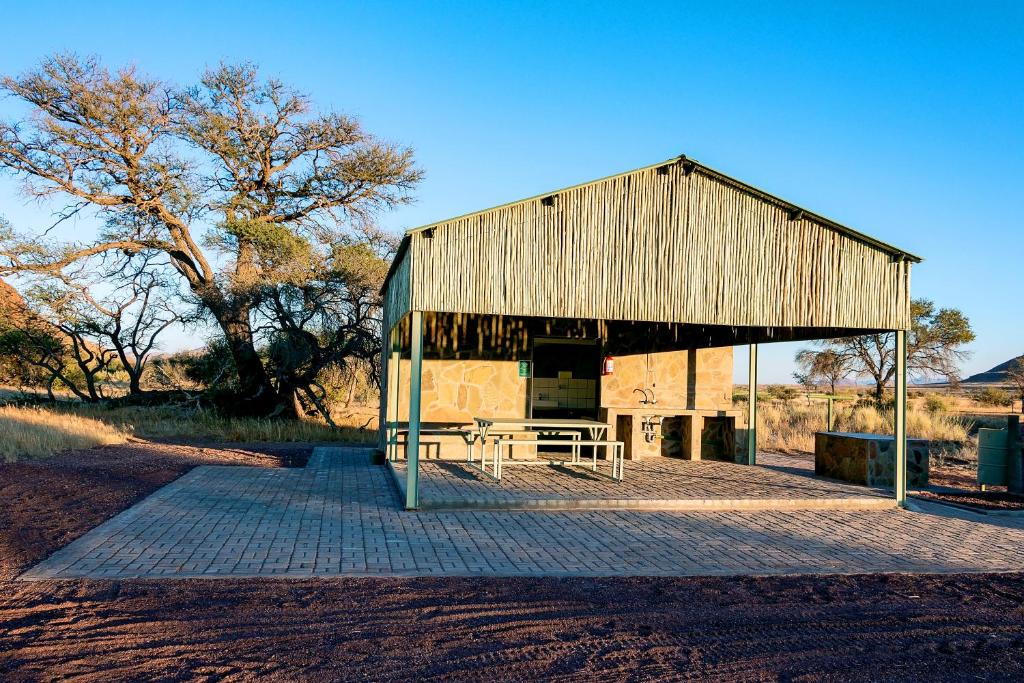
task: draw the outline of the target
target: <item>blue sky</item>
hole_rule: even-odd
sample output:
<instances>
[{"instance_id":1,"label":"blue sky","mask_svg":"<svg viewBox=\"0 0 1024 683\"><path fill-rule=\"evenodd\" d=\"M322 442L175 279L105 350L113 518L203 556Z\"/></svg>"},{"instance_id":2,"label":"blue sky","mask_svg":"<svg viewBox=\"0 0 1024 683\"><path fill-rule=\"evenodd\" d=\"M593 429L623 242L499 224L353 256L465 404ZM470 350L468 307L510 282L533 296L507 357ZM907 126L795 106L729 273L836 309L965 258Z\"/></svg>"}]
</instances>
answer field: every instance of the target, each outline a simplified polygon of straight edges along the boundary
<instances>
[{"instance_id":1,"label":"blue sky","mask_svg":"<svg viewBox=\"0 0 1024 683\"><path fill-rule=\"evenodd\" d=\"M7 31L0 47L0 73L20 73L48 53L62 49L100 56L110 66L133 62L146 72L180 83L192 82L206 65L246 59L311 94L318 106L359 116L370 132L413 147L426 174L415 204L380 218L395 231L684 154L831 218L926 257L913 274L913 293L966 311L978 335L966 373L984 369L1024 351L1021 305L1021 205L1024 198L1024 3L891 3L576 3L159 3L32 3L5 7ZM49 224L45 209L24 202L10 181L0 181L0 212L25 229ZM762 351L762 381L789 381L794 345L771 345ZM11 112L10 102L0 101L0 116Z\"/></svg>"}]
</instances>

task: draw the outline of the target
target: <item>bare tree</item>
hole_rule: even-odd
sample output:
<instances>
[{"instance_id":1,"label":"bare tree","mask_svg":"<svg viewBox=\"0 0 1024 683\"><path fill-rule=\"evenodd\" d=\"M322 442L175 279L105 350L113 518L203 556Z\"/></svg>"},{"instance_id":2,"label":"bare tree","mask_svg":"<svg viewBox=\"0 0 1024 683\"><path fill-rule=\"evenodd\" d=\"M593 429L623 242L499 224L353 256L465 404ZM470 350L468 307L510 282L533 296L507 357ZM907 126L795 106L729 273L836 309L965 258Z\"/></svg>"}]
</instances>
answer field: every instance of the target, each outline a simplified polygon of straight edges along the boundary
<instances>
[{"instance_id":1,"label":"bare tree","mask_svg":"<svg viewBox=\"0 0 1024 683\"><path fill-rule=\"evenodd\" d=\"M1007 379L1014 388L1021 402L1021 414L1024 414L1024 356L1020 356L1013 361L1007 371Z\"/></svg>"},{"instance_id":2,"label":"bare tree","mask_svg":"<svg viewBox=\"0 0 1024 683\"><path fill-rule=\"evenodd\" d=\"M960 310L948 308L937 309L932 301L925 299L914 299L911 304L912 325L907 338L907 371L914 378L938 377L952 383L959 381L959 364L970 355L962 347L976 338L966 316ZM809 350L810 355L830 352L840 359L848 359L853 374L873 380L875 400L882 400L885 387L893 380L896 370L894 333L879 333L868 335L825 340L817 343L818 351Z\"/></svg>"},{"instance_id":3,"label":"bare tree","mask_svg":"<svg viewBox=\"0 0 1024 683\"><path fill-rule=\"evenodd\" d=\"M189 324L196 320L195 314L182 314L180 298L159 263L153 263L152 255L146 254L136 258L128 257L104 274L101 279L118 283L114 290L101 298L94 297L90 287L80 287L79 294L84 325L94 339L113 350L120 362L120 367L128 375L129 395L143 394L142 378L151 354L156 348L159 336L174 324Z\"/></svg>"},{"instance_id":4,"label":"bare tree","mask_svg":"<svg viewBox=\"0 0 1024 683\"><path fill-rule=\"evenodd\" d=\"M55 399L54 389L59 383L81 400L95 402L105 398L102 381L112 368L117 355L110 349L104 348L91 333L91 323L82 317L66 291L53 287L35 287L28 293L29 313L16 324L5 328L0 336L0 354L8 358L16 358L22 363L45 372L45 385L50 398Z\"/></svg>"},{"instance_id":5,"label":"bare tree","mask_svg":"<svg viewBox=\"0 0 1024 683\"><path fill-rule=\"evenodd\" d=\"M234 405L241 413L294 414L293 402L279 393L255 348L253 313L262 292L261 248L283 244L299 249L329 251L344 235L350 222L405 202L420 177L409 150L382 143L364 131L355 120L335 113L311 115L308 98L277 81L261 81L253 65L221 66L206 73L197 86L181 90L127 68L112 74L94 60L59 54L43 61L37 70L2 80L2 90L32 107L32 115L21 121L0 123L0 165L23 179L29 197L66 199L61 220L89 207L110 220L108 229L93 243L54 244L41 238L9 236L0 246L0 272L35 272L57 274L83 259L108 252L165 254L194 295L219 325L238 369L240 398ZM207 253L212 247L224 256L216 261Z\"/></svg>"}]
</instances>

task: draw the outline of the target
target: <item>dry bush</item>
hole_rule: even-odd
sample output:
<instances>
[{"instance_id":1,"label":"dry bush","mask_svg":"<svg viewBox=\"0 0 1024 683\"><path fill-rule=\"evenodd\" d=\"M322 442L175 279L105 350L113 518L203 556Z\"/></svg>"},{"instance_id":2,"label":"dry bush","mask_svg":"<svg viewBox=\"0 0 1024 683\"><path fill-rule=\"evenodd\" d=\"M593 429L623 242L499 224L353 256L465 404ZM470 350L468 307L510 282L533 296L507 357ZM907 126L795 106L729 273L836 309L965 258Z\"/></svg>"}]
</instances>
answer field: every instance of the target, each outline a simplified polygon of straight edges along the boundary
<instances>
[{"instance_id":1,"label":"dry bush","mask_svg":"<svg viewBox=\"0 0 1024 683\"><path fill-rule=\"evenodd\" d=\"M826 430L826 404L817 402L809 405L801 403L766 403L758 406L758 435L759 447L765 450L788 453L814 451L814 432ZM953 442L966 445L970 443L967 421L957 416L910 408L907 415L907 431L910 438L921 438L939 442ZM893 434L893 411L864 405L852 407L837 405L834 409L834 420L833 429L837 431L888 434Z\"/></svg>"},{"instance_id":2,"label":"dry bush","mask_svg":"<svg viewBox=\"0 0 1024 683\"><path fill-rule=\"evenodd\" d=\"M0 427L3 431L3 437L0 441L0 455L8 462L21 458L38 458L48 456L67 449L86 448L107 444L124 443L130 435L126 430L101 420L48 409L30 407L0 406Z\"/></svg>"}]
</instances>

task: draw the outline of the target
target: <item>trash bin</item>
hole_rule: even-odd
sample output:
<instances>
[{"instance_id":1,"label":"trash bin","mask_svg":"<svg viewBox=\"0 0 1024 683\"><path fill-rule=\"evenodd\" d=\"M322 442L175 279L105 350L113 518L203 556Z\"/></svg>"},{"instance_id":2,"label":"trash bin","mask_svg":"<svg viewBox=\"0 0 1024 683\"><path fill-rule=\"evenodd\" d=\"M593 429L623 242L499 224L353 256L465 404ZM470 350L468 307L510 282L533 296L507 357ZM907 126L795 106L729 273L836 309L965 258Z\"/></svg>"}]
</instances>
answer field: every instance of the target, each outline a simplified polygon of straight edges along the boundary
<instances>
[{"instance_id":1,"label":"trash bin","mask_svg":"<svg viewBox=\"0 0 1024 683\"><path fill-rule=\"evenodd\" d=\"M981 428L978 432L978 465L977 476L978 484L984 486L1004 486L1008 484L1008 477L1009 433L1007 429L993 429Z\"/></svg>"}]
</instances>

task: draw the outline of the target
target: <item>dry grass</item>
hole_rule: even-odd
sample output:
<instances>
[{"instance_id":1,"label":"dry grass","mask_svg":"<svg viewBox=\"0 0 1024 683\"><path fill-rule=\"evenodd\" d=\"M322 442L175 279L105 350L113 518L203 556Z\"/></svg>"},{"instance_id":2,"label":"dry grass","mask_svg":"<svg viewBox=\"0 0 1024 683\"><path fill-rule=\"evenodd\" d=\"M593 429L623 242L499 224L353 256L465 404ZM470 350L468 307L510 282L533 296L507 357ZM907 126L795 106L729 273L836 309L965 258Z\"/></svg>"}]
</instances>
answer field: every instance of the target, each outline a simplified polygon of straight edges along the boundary
<instances>
[{"instance_id":1,"label":"dry grass","mask_svg":"<svg viewBox=\"0 0 1024 683\"><path fill-rule=\"evenodd\" d=\"M173 407L127 407L113 408L80 404L74 404L58 409L66 414L85 416L108 424L140 438L182 438L221 441L260 442L367 442L376 438L376 432L350 427L333 428L323 423L310 420L283 420L256 418L223 417L206 410L190 410Z\"/></svg>"},{"instance_id":2,"label":"dry grass","mask_svg":"<svg viewBox=\"0 0 1024 683\"><path fill-rule=\"evenodd\" d=\"M40 408L0 406L0 428L3 432L3 437L0 441L0 456L8 462L21 458L36 458L45 457L64 450L125 442L131 434L124 429L98 419Z\"/></svg>"},{"instance_id":3,"label":"dry grass","mask_svg":"<svg viewBox=\"0 0 1024 683\"><path fill-rule=\"evenodd\" d=\"M112 408L70 402L53 408L0 406L0 426L3 430L3 437L0 441L0 457L7 461L19 459L45 457L65 450L126 442L131 436L146 439L180 439L234 442L372 442L376 437L376 431L351 427L334 429L322 423L306 420L280 420L221 417L209 411L184 410L172 407L140 407Z\"/></svg>"},{"instance_id":4,"label":"dry grass","mask_svg":"<svg viewBox=\"0 0 1024 683\"><path fill-rule=\"evenodd\" d=\"M787 403L758 403L758 434L759 448L786 453L804 452L809 453L814 451L814 432L825 430L827 409L824 403L810 403L794 401ZM944 413L930 413L912 406L908 411L907 420L908 436L944 442L953 442L965 445L970 443L968 421L958 416ZM844 406L836 405L834 415L834 429L838 431L893 434L893 413L870 406Z\"/></svg>"}]
</instances>

